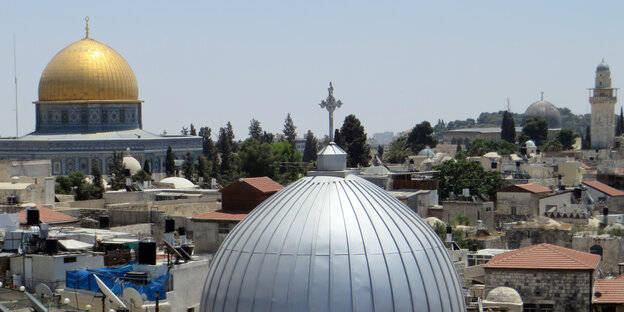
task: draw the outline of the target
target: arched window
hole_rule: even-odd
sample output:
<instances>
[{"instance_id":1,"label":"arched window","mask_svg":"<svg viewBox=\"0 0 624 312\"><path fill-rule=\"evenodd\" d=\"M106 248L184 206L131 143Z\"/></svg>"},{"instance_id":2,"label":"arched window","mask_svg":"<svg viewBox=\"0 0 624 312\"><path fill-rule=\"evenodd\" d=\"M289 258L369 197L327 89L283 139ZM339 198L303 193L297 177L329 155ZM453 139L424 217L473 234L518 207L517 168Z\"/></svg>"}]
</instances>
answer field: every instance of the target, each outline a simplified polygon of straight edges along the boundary
<instances>
[{"instance_id":1,"label":"arched window","mask_svg":"<svg viewBox=\"0 0 624 312\"><path fill-rule=\"evenodd\" d=\"M603 252L603 248L599 245L595 245L590 248L590 253L593 254L600 255L602 258Z\"/></svg>"}]
</instances>

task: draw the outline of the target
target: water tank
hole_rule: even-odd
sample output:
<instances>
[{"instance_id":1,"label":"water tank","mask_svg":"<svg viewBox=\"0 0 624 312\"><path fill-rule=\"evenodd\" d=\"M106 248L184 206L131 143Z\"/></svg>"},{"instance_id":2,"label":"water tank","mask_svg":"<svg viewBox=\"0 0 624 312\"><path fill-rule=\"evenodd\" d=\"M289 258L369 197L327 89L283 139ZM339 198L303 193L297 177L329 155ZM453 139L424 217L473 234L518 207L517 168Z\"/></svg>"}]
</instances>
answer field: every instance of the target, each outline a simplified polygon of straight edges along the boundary
<instances>
[{"instance_id":1,"label":"water tank","mask_svg":"<svg viewBox=\"0 0 624 312\"><path fill-rule=\"evenodd\" d=\"M58 253L59 249L59 244L57 239L55 238L48 238L45 240L44 247L44 251L45 253L50 255Z\"/></svg>"},{"instance_id":2,"label":"water tank","mask_svg":"<svg viewBox=\"0 0 624 312\"><path fill-rule=\"evenodd\" d=\"M581 198L582 194L582 189L578 187L574 189L574 197L577 199Z\"/></svg>"},{"instance_id":3,"label":"water tank","mask_svg":"<svg viewBox=\"0 0 624 312\"><path fill-rule=\"evenodd\" d=\"M110 219L108 215L101 215L99 218L99 228L104 229L105 229L109 228L110 224Z\"/></svg>"},{"instance_id":4,"label":"water tank","mask_svg":"<svg viewBox=\"0 0 624 312\"><path fill-rule=\"evenodd\" d=\"M171 218L166 218L165 221L165 233L171 233L175 232L175 220Z\"/></svg>"},{"instance_id":5,"label":"water tank","mask_svg":"<svg viewBox=\"0 0 624 312\"><path fill-rule=\"evenodd\" d=\"M139 264L147 264L156 265L156 242L149 240L139 241L138 260Z\"/></svg>"},{"instance_id":6,"label":"water tank","mask_svg":"<svg viewBox=\"0 0 624 312\"><path fill-rule=\"evenodd\" d=\"M40 222L39 215L39 211L37 208L31 207L33 208L27 208L26 213L27 225L38 225Z\"/></svg>"}]
</instances>

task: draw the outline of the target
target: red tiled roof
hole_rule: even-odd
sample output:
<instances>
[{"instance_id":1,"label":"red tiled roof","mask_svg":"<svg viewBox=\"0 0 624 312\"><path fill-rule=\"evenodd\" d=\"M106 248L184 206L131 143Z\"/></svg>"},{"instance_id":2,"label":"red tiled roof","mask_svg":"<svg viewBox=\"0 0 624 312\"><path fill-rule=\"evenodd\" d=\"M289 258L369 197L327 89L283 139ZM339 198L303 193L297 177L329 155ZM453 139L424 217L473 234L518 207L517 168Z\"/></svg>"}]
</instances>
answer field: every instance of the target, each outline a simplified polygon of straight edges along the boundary
<instances>
[{"instance_id":1,"label":"red tiled roof","mask_svg":"<svg viewBox=\"0 0 624 312\"><path fill-rule=\"evenodd\" d=\"M563 270L592 270L596 268L599 262L601 257L598 255L578 251L554 245L544 243L496 255L486 264L485 268L502 268L525 269L540 269Z\"/></svg>"},{"instance_id":2,"label":"red tiled roof","mask_svg":"<svg viewBox=\"0 0 624 312\"><path fill-rule=\"evenodd\" d=\"M39 210L39 219L44 223L53 224L57 224L77 222L79 220L76 218L68 215L51 209L40 206L35 207ZM20 224L26 224L27 219L26 218L26 208L18 212Z\"/></svg>"},{"instance_id":3,"label":"red tiled roof","mask_svg":"<svg viewBox=\"0 0 624 312\"><path fill-rule=\"evenodd\" d=\"M591 168L591 167L584 163L581 163L580 166L582 168L586 170L592 169Z\"/></svg>"},{"instance_id":4,"label":"red tiled roof","mask_svg":"<svg viewBox=\"0 0 624 312\"><path fill-rule=\"evenodd\" d=\"M615 303L624 304L624 278L621 276L615 279L597 279L595 282L593 301L593 303Z\"/></svg>"},{"instance_id":5,"label":"red tiled roof","mask_svg":"<svg viewBox=\"0 0 624 312\"><path fill-rule=\"evenodd\" d=\"M204 213L194 216L193 219L202 220L214 220L235 221L240 221L249 214L245 212L227 212L222 210L218 210L213 212Z\"/></svg>"},{"instance_id":6,"label":"red tiled roof","mask_svg":"<svg viewBox=\"0 0 624 312\"><path fill-rule=\"evenodd\" d=\"M283 186L269 178L265 176L266 177L243 178L242 180L253 187L263 192L263 193L276 192L284 188Z\"/></svg>"},{"instance_id":7,"label":"red tiled roof","mask_svg":"<svg viewBox=\"0 0 624 312\"><path fill-rule=\"evenodd\" d=\"M603 193L612 197L624 196L624 192L616 189L598 181L583 181L583 185L584 184L593 188Z\"/></svg>"},{"instance_id":8,"label":"red tiled roof","mask_svg":"<svg viewBox=\"0 0 624 312\"><path fill-rule=\"evenodd\" d=\"M540 193L550 192L550 189L541 186L536 184L532 184L530 183L528 184L517 184L513 185L508 188L502 190L500 190L504 192L508 191L512 191L513 193L513 188L519 188L525 191L527 191L535 194Z\"/></svg>"}]
</instances>

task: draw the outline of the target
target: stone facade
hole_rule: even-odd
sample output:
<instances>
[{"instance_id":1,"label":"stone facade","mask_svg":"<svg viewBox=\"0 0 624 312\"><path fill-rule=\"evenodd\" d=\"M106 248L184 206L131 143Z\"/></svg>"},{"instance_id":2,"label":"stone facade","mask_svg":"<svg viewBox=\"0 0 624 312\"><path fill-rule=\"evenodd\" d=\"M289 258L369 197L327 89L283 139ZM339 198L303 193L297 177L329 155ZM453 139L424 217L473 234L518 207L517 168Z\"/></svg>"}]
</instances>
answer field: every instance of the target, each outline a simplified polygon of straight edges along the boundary
<instances>
[{"instance_id":1,"label":"stone facade","mask_svg":"<svg viewBox=\"0 0 624 312\"><path fill-rule=\"evenodd\" d=\"M451 222L456 220L458 216L463 215L468 217L470 224L474 226L477 225L477 220L482 220L484 225L486 225L488 229L493 229L495 225L494 220L494 206L493 202L480 202L458 201L445 201L440 203L443 207L443 216L442 220L445 222Z\"/></svg>"},{"instance_id":2,"label":"stone facade","mask_svg":"<svg viewBox=\"0 0 624 312\"><path fill-rule=\"evenodd\" d=\"M585 236L574 236L572 239L572 248L579 251L587 252L601 255L602 257L600 264L600 268L605 275L618 276L619 274L619 268L618 263L624 262L624 240L620 237L612 237L608 235L589 235Z\"/></svg>"},{"instance_id":3,"label":"stone facade","mask_svg":"<svg viewBox=\"0 0 624 312\"><path fill-rule=\"evenodd\" d=\"M554 312L590 311L591 307L594 270L545 270L485 268L485 276L486 292L500 286L510 287L516 290L521 296L525 308L534 305L538 308L551 306Z\"/></svg>"}]
</instances>

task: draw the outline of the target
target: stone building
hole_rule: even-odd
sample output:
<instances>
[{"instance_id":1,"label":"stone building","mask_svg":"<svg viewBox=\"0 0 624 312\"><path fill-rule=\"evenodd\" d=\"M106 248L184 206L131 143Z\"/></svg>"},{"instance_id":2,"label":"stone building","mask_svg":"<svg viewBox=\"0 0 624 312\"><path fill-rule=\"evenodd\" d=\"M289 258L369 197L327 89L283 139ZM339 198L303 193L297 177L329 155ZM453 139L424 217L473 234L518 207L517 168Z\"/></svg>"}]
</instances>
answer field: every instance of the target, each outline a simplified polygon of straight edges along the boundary
<instances>
[{"instance_id":1,"label":"stone building","mask_svg":"<svg viewBox=\"0 0 624 312\"><path fill-rule=\"evenodd\" d=\"M624 312L624 290L624 276L619 276L618 278L612 279L600 279L596 280L595 284L593 302L593 311L598 312Z\"/></svg>"},{"instance_id":2,"label":"stone building","mask_svg":"<svg viewBox=\"0 0 624 312\"><path fill-rule=\"evenodd\" d=\"M517 291L521 296L525 311L552 311L557 312L590 311L593 293L593 283L600 260L600 256L549 244L540 244L497 255L490 260L485 266L486 293L500 286L510 287Z\"/></svg>"},{"instance_id":3,"label":"stone building","mask_svg":"<svg viewBox=\"0 0 624 312\"><path fill-rule=\"evenodd\" d=\"M113 151L122 152L130 148L134 157L141 163L148 161L154 179L159 180L165 170L166 151L169 146L181 157L188 152L198 155L202 152L203 139L197 136L175 136L157 135L143 130L142 115L143 101L138 98L138 84L133 70L121 55L105 44L89 38L88 31L86 37L67 46L52 58L43 71L39 84L38 100L34 102L36 114L36 127L34 132L18 138L0 138L0 159L24 160L37 159L50 160L52 165L52 175L65 175L78 171L89 175L94 159L98 159L101 172L108 173Z\"/></svg>"},{"instance_id":4,"label":"stone building","mask_svg":"<svg viewBox=\"0 0 624 312\"><path fill-rule=\"evenodd\" d=\"M536 184L516 184L504 188L497 192L496 213L498 215L507 215L514 216L518 215L529 216L535 216L539 215L539 199L549 193L549 189Z\"/></svg>"},{"instance_id":5,"label":"stone building","mask_svg":"<svg viewBox=\"0 0 624 312\"><path fill-rule=\"evenodd\" d=\"M600 235L584 233L583 234L572 236L572 248L576 250L596 254L601 256L601 262L600 266L603 273L608 276L616 276L620 274L619 265L620 263L624 262L624 240L620 237L614 237L607 234Z\"/></svg>"},{"instance_id":6,"label":"stone building","mask_svg":"<svg viewBox=\"0 0 624 312\"><path fill-rule=\"evenodd\" d=\"M614 108L617 101L617 89L611 87L611 75L609 66L605 63L604 60L596 67L595 87L590 90L590 95L589 100L591 104L591 145L592 149L609 149L613 147L614 143L615 122L614 121Z\"/></svg>"},{"instance_id":7,"label":"stone building","mask_svg":"<svg viewBox=\"0 0 624 312\"><path fill-rule=\"evenodd\" d=\"M443 201L441 204L443 208L442 216L442 220L449 223L453 221L456 221L458 216L464 216L468 217L470 225L475 226L478 224L477 220L481 220L488 229L492 229L495 227L494 218L494 203L492 202L455 201Z\"/></svg>"},{"instance_id":8,"label":"stone building","mask_svg":"<svg viewBox=\"0 0 624 312\"><path fill-rule=\"evenodd\" d=\"M624 191L618 190L598 181L583 181L583 186L585 186L586 190L585 196L592 202L597 202L604 201L608 208L609 208L609 212L624 212Z\"/></svg>"}]
</instances>

